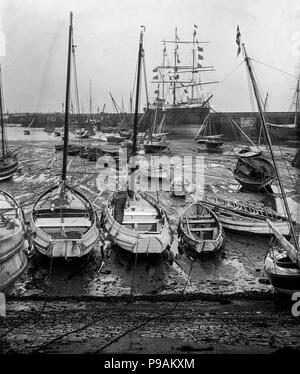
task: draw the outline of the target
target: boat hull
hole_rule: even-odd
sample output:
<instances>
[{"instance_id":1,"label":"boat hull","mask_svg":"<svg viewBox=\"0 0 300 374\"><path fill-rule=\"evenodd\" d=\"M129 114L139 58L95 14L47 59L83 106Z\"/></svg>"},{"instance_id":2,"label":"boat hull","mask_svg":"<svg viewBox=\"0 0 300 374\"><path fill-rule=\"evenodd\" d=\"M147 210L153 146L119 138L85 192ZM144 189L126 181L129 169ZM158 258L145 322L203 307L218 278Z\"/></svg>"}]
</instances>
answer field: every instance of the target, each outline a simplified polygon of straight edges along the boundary
<instances>
[{"instance_id":1,"label":"boat hull","mask_svg":"<svg viewBox=\"0 0 300 374\"><path fill-rule=\"evenodd\" d=\"M31 239L32 244L36 250L47 257L56 258L79 258L89 254L99 240L99 230L97 226L98 221L95 211L93 211L92 205L86 197L78 191L70 187L65 187L65 194L63 198L59 197L57 204L64 204L68 201L72 201L74 207L63 209L64 205L59 205L56 211L54 197L60 196L62 185L57 186L59 187L54 187L47 191L39 197L32 210L30 218L30 224L32 232ZM48 208L43 212L41 205L45 207L48 199Z\"/></svg>"},{"instance_id":2,"label":"boat hull","mask_svg":"<svg viewBox=\"0 0 300 374\"><path fill-rule=\"evenodd\" d=\"M15 172L17 171L18 167L18 161L15 161L7 165L0 165L0 181L4 181L12 177Z\"/></svg>"},{"instance_id":3,"label":"boat hull","mask_svg":"<svg viewBox=\"0 0 300 374\"><path fill-rule=\"evenodd\" d=\"M10 287L21 274L24 270L27 264L27 259L24 250L24 237L22 227L19 226L17 230L11 235L8 235L6 238L0 239L0 291L3 291Z\"/></svg>"},{"instance_id":4,"label":"boat hull","mask_svg":"<svg viewBox=\"0 0 300 374\"><path fill-rule=\"evenodd\" d=\"M223 141L219 142L208 142L206 141L205 143L207 148L210 149L217 149L222 146L224 142Z\"/></svg>"},{"instance_id":5,"label":"boat hull","mask_svg":"<svg viewBox=\"0 0 300 374\"><path fill-rule=\"evenodd\" d=\"M128 228L121 224L116 221L110 212L107 203L102 218L102 224L109 236L113 243L117 245L123 249L131 253L136 254L159 254L163 253L167 248L168 250L171 240L171 236L169 224L166 218L164 220L164 224L160 232L156 234L147 233L143 234L133 229Z\"/></svg>"},{"instance_id":6,"label":"boat hull","mask_svg":"<svg viewBox=\"0 0 300 374\"><path fill-rule=\"evenodd\" d=\"M300 291L300 269L293 266L289 267L284 267L278 266L276 262L272 258L270 251L265 257L264 262L264 268L265 272L276 292L284 294L291 294L295 292Z\"/></svg>"},{"instance_id":7,"label":"boat hull","mask_svg":"<svg viewBox=\"0 0 300 374\"><path fill-rule=\"evenodd\" d=\"M224 229L229 231L241 233L245 233L261 235L272 235L272 231L271 231L269 226L266 221L257 219L248 219L241 215L239 218L234 219L221 213L217 215ZM286 236L290 236L290 227L288 221L284 221L282 222L272 222L282 235Z\"/></svg>"},{"instance_id":8,"label":"boat hull","mask_svg":"<svg viewBox=\"0 0 300 374\"><path fill-rule=\"evenodd\" d=\"M213 210L214 210L224 229L230 231L246 234L268 235L272 235L272 232L266 220L269 219L281 234L286 236L290 236L290 226L287 219L271 209L259 208L251 207L253 206L230 200L223 199L216 196L207 194L204 198L203 203L209 206ZM261 218L262 219L256 218L256 216Z\"/></svg>"},{"instance_id":9,"label":"boat hull","mask_svg":"<svg viewBox=\"0 0 300 374\"><path fill-rule=\"evenodd\" d=\"M146 144L144 142L143 146L145 150L146 153L154 153L163 151L168 148L168 145L166 144L154 144L156 143L150 144L152 143Z\"/></svg>"},{"instance_id":10,"label":"boat hull","mask_svg":"<svg viewBox=\"0 0 300 374\"><path fill-rule=\"evenodd\" d=\"M199 203L195 203L186 209L179 219L178 234L180 241L181 245L199 254L213 253L219 250L222 246L224 242L225 236L222 226L219 221L215 213L208 208L203 206ZM184 226L184 222L186 218L191 218L192 216L190 213L191 207L196 205L201 206L204 212L209 214L216 223L217 225L217 229L218 233L214 239L197 240L192 237L192 235L188 233ZM205 220L202 220L203 224L205 224ZM205 230L205 226L201 229ZM198 219L201 220L201 217Z\"/></svg>"},{"instance_id":11,"label":"boat hull","mask_svg":"<svg viewBox=\"0 0 300 374\"><path fill-rule=\"evenodd\" d=\"M234 176L237 181L247 190L252 191L258 191L265 188L269 187L273 182L275 178L275 170L273 166L269 161L264 158L259 156L260 157L255 157L247 158L244 163L242 158L239 159L236 165L234 172ZM246 163L251 163L258 171L258 167L264 174L264 177L258 176L258 173L253 174L253 168L249 167Z\"/></svg>"},{"instance_id":12,"label":"boat hull","mask_svg":"<svg viewBox=\"0 0 300 374\"><path fill-rule=\"evenodd\" d=\"M32 219L31 221L31 225L35 233L32 243L35 249L42 254L48 257L57 258L79 258L84 256L91 252L94 247L95 246L99 236L99 232L97 228L95 222L86 234L81 237L83 238L79 240L65 239L53 239L48 235L40 229L36 227Z\"/></svg>"}]
</instances>

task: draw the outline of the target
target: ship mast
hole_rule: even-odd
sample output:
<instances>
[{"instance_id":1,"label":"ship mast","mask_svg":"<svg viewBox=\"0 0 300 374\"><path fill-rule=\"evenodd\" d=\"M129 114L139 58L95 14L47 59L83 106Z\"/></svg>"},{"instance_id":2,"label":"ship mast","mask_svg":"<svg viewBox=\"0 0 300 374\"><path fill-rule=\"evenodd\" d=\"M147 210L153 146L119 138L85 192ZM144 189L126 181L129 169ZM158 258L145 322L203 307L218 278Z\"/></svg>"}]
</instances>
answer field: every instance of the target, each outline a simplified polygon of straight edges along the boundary
<instances>
[{"instance_id":1,"label":"ship mast","mask_svg":"<svg viewBox=\"0 0 300 374\"><path fill-rule=\"evenodd\" d=\"M69 38L68 46L68 50L67 73L66 91L65 108L65 112L64 135L64 146L63 157L62 178L62 182L66 182L67 168L67 162L68 140L68 135L69 115L70 93L70 86L71 64L71 58L73 38L73 15L71 11L70 13Z\"/></svg>"},{"instance_id":2,"label":"ship mast","mask_svg":"<svg viewBox=\"0 0 300 374\"><path fill-rule=\"evenodd\" d=\"M165 75L164 71L166 55L166 45L164 41L163 45L164 43L163 54L163 61L162 66L163 64L163 69L162 82L163 80L162 87L162 98L164 101L165 97Z\"/></svg>"},{"instance_id":3,"label":"ship mast","mask_svg":"<svg viewBox=\"0 0 300 374\"><path fill-rule=\"evenodd\" d=\"M195 42L196 34L196 30L194 27L193 37L193 41L192 60L192 80L191 95L192 101L193 103L194 95L194 85L192 85L196 82L194 82L195 66Z\"/></svg>"},{"instance_id":4,"label":"ship mast","mask_svg":"<svg viewBox=\"0 0 300 374\"><path fill-rule=\"evenodd\" d=\"M3 106L2 87L2 68L0 64L0 114L1 128L1 132L2 140L1 138L2 144L2 158L4 159L6 155L5 138L4 124L3 111Z\"/></svg>"},{"instance_id":5,"label":"ship mast","mask_svg":"<svg viewBox=\"0 0 300 374\"><path fill-rule=\"evenodd\" d=\"M176 80L175 78L177 74L177 58L178 54L177 52L178 48L177 37L177 25L175 28L175 40L174 57L174 75L173 80L174 78L173 89L173 103L174 107L176 103Z\"/></svg>"},{"instance_id":6,"label":"ship mast","mask_svg":"<svg viewBox=\"0 0 300 374\"><path fill-rule=\"evenodd\" d=\"M90 119L91 121L92 113L92 83L90 78L90 104L89 102L90 106Z\"/></svg>"},{"instance_id":7,"label":"ship mast","mask_svg":"<svg viewBox=\"0 0 300 374\"><path fill-rule=\"evenodd\" d=\"M133 157L136 154L137 150L137 137L138 117L139 102L140 86L141 65L141 62L144 50L143 49L143 35L145 30L145 26L141 26L139 45L138 58L137 77L136 96L135 107L134 122L133 143L132 153Z\"/></svg>"},{"instance_id":8,"label":"ship mast","mask_svg":"<svg viewBox=\"0 0 300 374\"><path fill-rule=\"evenodd\" d=\"M295 231L293 226L291 214L283 186L280 175L276 159L272 148L272 144L268 128L266 124L265 117L264 118L263 108L259 91L257 83L254 74L251 62L249 57L248 57L244 43L242 44L245 61L247 66L251 81L258 108L260 116L261 121L265 132L266 138L270 151L276 174L281 192L285 208L289 221L291 229L292 236L294 241L297 252L299 252L299 245L297 240Z\"/></svg>"},{"instance_id":9,"label":"ship mast","mask_svg":"<svg viewBox=\"0 0 300 374\"><path fill-rule=\"evenodd\" d=\"M297 127L297 118L299 107L299 84L300 78L298 78L297 84L296 95L295 112L294 122L296 129Z\"/></svg>"}]
</instances>

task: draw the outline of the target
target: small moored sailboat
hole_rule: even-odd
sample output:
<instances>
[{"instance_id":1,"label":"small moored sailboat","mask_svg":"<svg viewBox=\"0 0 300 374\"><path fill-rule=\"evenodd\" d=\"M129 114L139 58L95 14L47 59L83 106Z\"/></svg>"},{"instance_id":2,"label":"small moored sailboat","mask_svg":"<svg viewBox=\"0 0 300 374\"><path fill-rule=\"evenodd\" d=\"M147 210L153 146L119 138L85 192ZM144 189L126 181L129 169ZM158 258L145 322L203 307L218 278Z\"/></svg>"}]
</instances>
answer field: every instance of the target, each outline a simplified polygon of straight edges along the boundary
<instances>
[{"instance_id":1,"label":"small moored sailboat","mask_svg":"<svg viewBox=\"0 0 300 374\"><path fill-rule=\"evenodd\" d=\"M208 113L200 127L195 137L195 141L199 144L205 144L207 149L213 150L217 150L222 146L224 142L223 138L224 134L216 134L211 122L210 113Z\"/></svg>"},{"instance_id":2,"label":"small moored sailboat","mask_svg":"<svg viewBox=\"0 0 300 374\"><path fill-rule=\"evenodd\" d=\"M33 118L29 125L25 130L24 128L24 135L30 135L30 131L29 130L32 125L35 121L35 118Z\"/></svg>"},{"instance_id":3,"label":"small moored sailboat","mask_svg":"<svg viewBox=\"0 0 300 374\"><path fill-rule=\"evenodd\" d=\"M67 165L68 143L69 108L70 96L70 77L71 53L74 52L73 39L72 12L70 16L68 58L65 113L64 134L63 163L60 185L51 188L40 196L33 207L31 218L32 238L33 246L41 253L49 257L59 257L68 258L81 257L89 253L95 245L99 236L99 231L97 227L97 218L96 213L91 203L85 196L75 189L67 185Z\"/></svg>"},{"instance_id":4,"label":"small moored sailboat","mask_svg":"<svg viewBox=\"0 0 300 374\"><path fill-rule=\"evenodd\" d=\"M149 195L145 193L132 191L128 190L114 192L108 199L103 215L102 222L112 241L120 247L127 251L137 255L142 254L160 254L169 248L171 241L171 233L166 213L160 206L158 202ZM136 99L134 122L133 145L132 156L135 156L137 151L137 137L138 113L141 61L143 50L143 30L141 30L139 43L138 64L137 76Z\"/></svg>"},{"instance_id":5,"label":"small moored sailboat","mask_svg":"<svg viewBox=\"0 0 300 374\"><path fill-rule=\"evenodd\" d=\"M264 265L265 271L275 289L280 292L288 293L300 290L300 271L299 244L294 227L291 213L284 188L281 179L277 162L275 158L268 126L265 119L261 99L251 63L251 61L247 55L244 43L243 48L246 62L257 104L261 119L261 121L266 137L267 144L269 148L274 168L275 174L277 178L284 206L290 227L292 243L289 243L278 230L273 223L269 219L267 222L270 228L279 244L276 248L273 243L270 250L267 254L264 260ZM240 32L237 40L240 49Z\"/></svg>"}]
</instances>

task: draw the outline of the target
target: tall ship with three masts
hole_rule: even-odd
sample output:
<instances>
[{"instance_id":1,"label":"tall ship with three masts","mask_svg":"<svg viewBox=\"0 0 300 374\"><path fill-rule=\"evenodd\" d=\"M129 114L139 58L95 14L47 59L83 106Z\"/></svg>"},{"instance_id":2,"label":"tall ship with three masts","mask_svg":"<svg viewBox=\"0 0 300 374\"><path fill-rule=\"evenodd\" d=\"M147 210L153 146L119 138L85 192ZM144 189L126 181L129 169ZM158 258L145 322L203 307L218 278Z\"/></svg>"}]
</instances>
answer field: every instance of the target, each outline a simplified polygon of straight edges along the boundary
<instances>
[{"instance_id":1,"label":"tall ship with three masts","mask_svg":"<svg viewBox=\"0 0 300 374\"><path fill-rule=\"evenodd\" d=\"M204 56L203 55L204 50L202 45L210 43L203 41L199 41L197 35L197 26L194 25L192 40L180 40L177 33L177 26L175 29L175 36L174 40L163 40L163 53L162 64L153 69L154 76L152 83L156 83L157 87L154 93L157 95L154 103L149 105L149 110L153 110L160 106L161 111L166 113L166 131L175 134L182 134L183 126L185 134L194 135L198 128L209 112L210 101L211 97L206 91L205 93L203 87L218 82L216 81L202 81L201 76L203 72L213 72L215 67L203 65ZM173 56L171 60L168 59L167 48L169 44L174 47Z\"/></svg>"}]
</instances>

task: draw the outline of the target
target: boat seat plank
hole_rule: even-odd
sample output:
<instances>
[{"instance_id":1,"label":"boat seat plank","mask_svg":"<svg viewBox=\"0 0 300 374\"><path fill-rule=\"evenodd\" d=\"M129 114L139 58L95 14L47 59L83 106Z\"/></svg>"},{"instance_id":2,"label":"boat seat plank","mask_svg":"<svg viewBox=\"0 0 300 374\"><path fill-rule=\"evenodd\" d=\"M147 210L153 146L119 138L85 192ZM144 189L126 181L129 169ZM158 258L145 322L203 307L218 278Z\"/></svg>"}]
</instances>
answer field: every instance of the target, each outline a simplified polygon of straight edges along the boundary
<instances>
[{"instance_id":1,"label":"boat seat plank","mask_svg":"<svg viewBox=\"0 0 300 374\"><path fill-rule=\"evenodd\" d=\"M209 215L204 215L192 217L186 217L190 222L194 222L192 221L202 219L207 219L212 218L212 215L208 214Z\"/></svg>"},{"instance_id":2,"label":"boat seat plank","mask_svg":"<svg viewBox=\"0 0 300 374\"><path fill-rule=\"evenodd\" d=\"M155 211L140 211L142 210L134 211L129 211L125 210L124 212L124 216L156 216L157 214L157 212Z\"/></svg>"},{"instance_id":3,"label":"boat seat plank","mask_svg":"<svg viewBox=\"0 0 300 374\"><path fill-rule=\"evenodd\" d=\"M126 220L125 218L122 223L123 224L155 224L159 222L159 220L155 219L146 219L146 218L143 220L132 220L128 219L128 216Z\"/></svg>"},{"instance_id":4,"label":"boat seat plank","mask_svg":"<svg viewBox=\"0 0 300 374\"><path fill-rule=\"evenodd\" d=\"M80 227L82 226L87 227L91 226L91 222L89 219L79 218L64 218L62 223L60 218L44 218L42 219L36 219L35 223L37 227L56 227L60 226L69 227Z\"/></svg>"},{"instance_id":5,"label":"boat seat plank","mask_svg":"<svg viewBox=\"0 0 300 374\"><path fill-rule=\"evenodd\" d=\"M190 228L190 231L193 232L209 231L212 231L216 228L214 227L209 227L203 228L197 227L199 228Z\"/></svg>"},{"instance_id":6,"label":"boat seat plank","mask_svg":"<svg viewBox=\"0 0 300 374\"><path fill-rule=\"evenodd\" d=\"M202 224L213 223L216 221L213 219L200 219L198 220L189 220L189 224Z\"/></svg>"}]
</instances>

